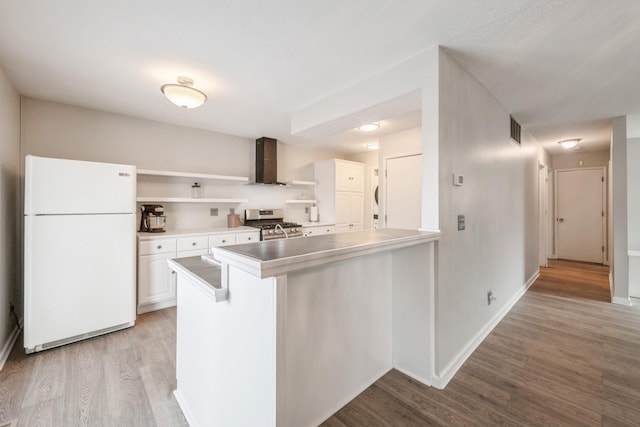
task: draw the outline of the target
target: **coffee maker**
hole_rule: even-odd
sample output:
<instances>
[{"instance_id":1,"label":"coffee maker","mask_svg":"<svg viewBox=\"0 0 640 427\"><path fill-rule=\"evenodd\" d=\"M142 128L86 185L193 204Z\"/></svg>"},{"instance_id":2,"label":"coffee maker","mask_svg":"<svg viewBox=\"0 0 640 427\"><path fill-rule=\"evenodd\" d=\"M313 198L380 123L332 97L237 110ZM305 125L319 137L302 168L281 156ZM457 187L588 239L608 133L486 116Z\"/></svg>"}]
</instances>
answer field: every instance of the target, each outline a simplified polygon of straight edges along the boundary
<instances>
[{"instance_id":1,"label":"coffee maker","mask_svg":"<svg viewBox=\"0 0 640 427\"><path fill-rule=\"evenodd\" d=\"M165 226L166 218L164 215L164 210L162 205L156 204L143 204L141 207L141 219L139 231L142 232L165 232L164 228Z\"/></svg>"}]
</instances>

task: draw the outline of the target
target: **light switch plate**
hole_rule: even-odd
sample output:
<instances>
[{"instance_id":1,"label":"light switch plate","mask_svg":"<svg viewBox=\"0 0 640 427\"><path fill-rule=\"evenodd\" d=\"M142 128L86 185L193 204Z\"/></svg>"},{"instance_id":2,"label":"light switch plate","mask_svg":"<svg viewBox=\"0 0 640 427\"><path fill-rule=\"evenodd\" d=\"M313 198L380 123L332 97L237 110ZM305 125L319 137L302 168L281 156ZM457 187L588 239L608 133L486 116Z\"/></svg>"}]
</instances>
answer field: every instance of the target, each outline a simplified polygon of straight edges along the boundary
<instances>
[{"instance_id":1,"label":"light switch plate","mask_svg":"<svg viewBox=\"0 0 640 427\"><path fill-rule=\"evenodd\" d=\"M218 216L218 208L210 208L210 216Z\"/></svg>"},{"instance_id":2,"label":"light switch plate","mask_svg":"<svg viewBox=\"0 0 640 427\"><path fill-rule=\"evenodd\" d=\"M464 184L464 175L460 174L454 173L454 183L453 181L454 186L463 186Z\"/></svg>"},{"instance_id":3,"label":"light switch plate","mask_svg":"<svg viewBox=\"0 0 640 427\"><path fill-rule=\"evenodd\" d=\"M459 215L457 216L458 222L458 228L457 226L458 231L465 230L465 216L463 215Z\"/></svg>"}]
</instances>

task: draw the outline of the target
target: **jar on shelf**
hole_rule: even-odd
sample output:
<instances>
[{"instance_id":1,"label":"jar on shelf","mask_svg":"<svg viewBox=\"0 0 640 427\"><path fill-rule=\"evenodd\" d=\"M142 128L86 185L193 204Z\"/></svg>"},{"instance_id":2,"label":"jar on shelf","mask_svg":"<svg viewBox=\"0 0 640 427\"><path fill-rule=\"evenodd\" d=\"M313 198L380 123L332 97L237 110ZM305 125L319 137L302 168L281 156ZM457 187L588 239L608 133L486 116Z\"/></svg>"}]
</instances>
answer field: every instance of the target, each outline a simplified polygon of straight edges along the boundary
<instances>
[{"instance_id":1,"label":"jar on shelf","mask_svg":"<svg viewBox=\"0 0 640 427\"><path fill-rule=\"evenodd\" d=\"M202 188L197 181L192 185L191 190L191 194L192 198L201 198L202 196Z\"/></svg>"}]
</instances>

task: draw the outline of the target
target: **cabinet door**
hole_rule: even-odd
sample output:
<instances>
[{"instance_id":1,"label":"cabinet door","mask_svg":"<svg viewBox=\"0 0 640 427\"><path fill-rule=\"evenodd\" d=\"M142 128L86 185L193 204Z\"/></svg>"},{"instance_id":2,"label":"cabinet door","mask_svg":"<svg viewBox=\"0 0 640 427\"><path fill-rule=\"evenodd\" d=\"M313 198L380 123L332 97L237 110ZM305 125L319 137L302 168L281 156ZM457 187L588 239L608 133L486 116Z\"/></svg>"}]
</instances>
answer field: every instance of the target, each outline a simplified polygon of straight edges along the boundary
<instances>
[{"instance_id":1,"label":"cabinet door","mask_svg":"<svg viewBox=\"0 0 640 427\"><path fill-rule=\"evenodd\" d=\"M335 197L336 197L335 213L336 229L342 229L349 226L350 220L350 193L346 192L338 192Z\"/></svg>"},{"instance_id":2,"label":"cabinet door","mask_svg":"<svg viewBox=\"0 0 640 427\"><path fill-rule=\"evenodd\" d=\"M364 198L363 193L350 193L350 210L349 219L350 229L355 230L363 229L364 225Z\"/></svg>"},{"instance_id":3,"label":"cabinet door","mask_svg":"<svg viewBox=\"0 0 640 427\"><path fill-rule=\"evenodd\" d=\"M237 244L246 243L250 243L260 241L260 233L258 232L250 232L246 233L238 233L236 236L236 242Z\"/></svg>"},{"instance_id":4,"label":"cabinet door","mask_svg":"<svg viewBox=\"0 0 640 427\"><path fill-rule=\"evenodd\" d=\"M159 308L158 306L149 308L143 307L146 305L164 303L162 307L167 307L175 304L176 294L176 280L175 273L171 271L166 261L176 256L174 252L169 254L163 254L140 256L138 259L138 313L142 313L148 311Z\"/></svg>"},{"instance_id":5,"label":"cabinet door","mask_svg":"<svg viewBox=\"0 0 640 427\"><path fill-rule=\"evenodd\" d=\"M349 190L355 192L364 192L365 170L364 165L358 164L351 164L350 167L350 181L349 179L350 185Z\"/></svg>"},{"instance_id":6,"label":"cabinet door","mask_svg":"<svg viewBox=\"0 0 640 427\"><path fill-rule=\"evenodd\" d=\"M351 164L337 161L335 163L336 182L335 191L350 191L351 185Z\"/></svg>"}]
</instances>

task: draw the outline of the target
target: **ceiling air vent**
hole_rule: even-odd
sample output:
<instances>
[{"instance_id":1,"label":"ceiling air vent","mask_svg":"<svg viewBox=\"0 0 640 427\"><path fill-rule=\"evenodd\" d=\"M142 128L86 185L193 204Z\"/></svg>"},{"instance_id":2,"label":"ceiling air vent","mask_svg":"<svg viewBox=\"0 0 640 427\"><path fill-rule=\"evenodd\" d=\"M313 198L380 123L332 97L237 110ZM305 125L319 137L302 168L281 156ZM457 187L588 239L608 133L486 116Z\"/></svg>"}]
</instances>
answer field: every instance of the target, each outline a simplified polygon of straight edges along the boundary
<instances>
[{"instance_id":1,"label":"ceiling air vent","mask_svg":"<svg viewBox=\"0 0 640 427\"><path fill-rule=\"evenodd\" d=\"M514 118L510 116L510 138L519 144L521 144L521 128L520 123L516 122Z\"/></svg>"}]
</instances>

